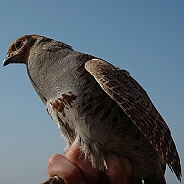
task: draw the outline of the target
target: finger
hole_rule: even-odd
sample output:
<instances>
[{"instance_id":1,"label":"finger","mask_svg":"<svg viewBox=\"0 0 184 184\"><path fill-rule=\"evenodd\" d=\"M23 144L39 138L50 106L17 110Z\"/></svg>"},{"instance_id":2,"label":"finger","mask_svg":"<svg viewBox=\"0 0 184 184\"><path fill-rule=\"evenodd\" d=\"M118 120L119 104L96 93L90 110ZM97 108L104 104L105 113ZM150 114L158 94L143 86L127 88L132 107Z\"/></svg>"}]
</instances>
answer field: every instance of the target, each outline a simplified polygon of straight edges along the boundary
<instances>
[{"instance_id":1,"label":"finger","mask_svg":"<svg viewBox=\"0 0 184 184\"><path fill-rule=\"evenodd\" d=\"M68 159L63 156L59 154L55 154L51 156L48 162L48 173L49 177L59 176L61 178L66 182L64 183L71 184L77 184L75 183L83 184L87 184L85 179L82 173L78 167L70 162Z\"/></svg>"},{"instance_id":2,"label":"finger","mask_svg":"<svg viewBox=\"0 0 184 184\"><path fill-rule=\"evenodd\" d=\"M65 153L65 157L80 168L84 176L89 184L93 184L97 182L99 175L99 171L95 170L97 169L92 168L92 166L91 162L86 159L85 158L84 154L79 150L81 149L75 146L73 146Z\"/></svg>"},{"instance_id":3,"label":"finger","mask_svg":"<svg viewBox=\"0 0 184 184\"><path fill-rule=\"evenodd\" d=\"M107 166L106 173L108 175L109 179L112 184L119 184L117 183L123 184L127 184L132 173L132 165L128 158L126 157L121 158L121 160L114 156L111 156L107 158L106 161Z\"/></svg>"},{"instance_id":4,"label":"finger","mask_svg":"<svg viewBox=\"0 0 184 184\"><path fill-rule=\"evenodd\" d=\"M133 171L133 167L131 162L130 161L127 157L124 157L120 159L125 169L127 175L128 181L128 183L126 184L142 184L142 180L133 178L132 175Z\"/></svg>"},{"instance_id":5,"label":"finger","mask_svg":"<svg viewBox=\"0 0 184 184\"><path fill-rule=\"evenodd\" d=\"M127 184L142 184L142 180L134 179L136 178L131 178L128 182Z\"/></svg>"}]
</instances>

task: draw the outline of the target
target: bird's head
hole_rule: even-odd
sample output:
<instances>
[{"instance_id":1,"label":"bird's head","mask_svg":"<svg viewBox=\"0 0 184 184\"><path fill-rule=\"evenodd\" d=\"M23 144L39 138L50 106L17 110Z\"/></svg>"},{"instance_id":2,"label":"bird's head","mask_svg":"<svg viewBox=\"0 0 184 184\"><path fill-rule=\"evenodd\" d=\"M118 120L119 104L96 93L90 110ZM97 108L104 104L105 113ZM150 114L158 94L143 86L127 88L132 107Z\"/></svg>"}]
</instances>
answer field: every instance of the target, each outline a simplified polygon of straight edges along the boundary
<instances>
[{"instance_id":1,"label":"bird's head","mask_svg":"<svg viewBox=\"0 0 184 184\"><path fill-rule=\"evenodd\" d=\"M3 66L5 66L9 64L17 63L21 63L26 64L28 57L31 46L34 45L34 44L38 37L38 35L25 35L21 37L16 39L9 47L8 50L6 57L3 62Z\"/></svg>"}]
</instances>

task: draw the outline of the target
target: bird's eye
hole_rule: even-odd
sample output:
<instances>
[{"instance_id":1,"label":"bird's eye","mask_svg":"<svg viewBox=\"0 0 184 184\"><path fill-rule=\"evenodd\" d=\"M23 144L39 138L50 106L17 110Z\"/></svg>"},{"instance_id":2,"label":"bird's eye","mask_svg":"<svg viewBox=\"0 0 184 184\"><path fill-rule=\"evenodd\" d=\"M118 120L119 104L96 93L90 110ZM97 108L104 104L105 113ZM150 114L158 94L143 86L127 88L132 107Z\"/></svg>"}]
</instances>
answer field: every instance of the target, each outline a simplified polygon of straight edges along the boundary
<instances>
[{"instance_id":1,"label":"bird's eye","mask_svg":"<svg viewBox=\"0 0 184 184\"><path fill-rule=\"evenodd\" d=\"M16 50L20 48L22 46L22 42L19 41L15 43L15 48Z\"/></svg>"}]
</instances>

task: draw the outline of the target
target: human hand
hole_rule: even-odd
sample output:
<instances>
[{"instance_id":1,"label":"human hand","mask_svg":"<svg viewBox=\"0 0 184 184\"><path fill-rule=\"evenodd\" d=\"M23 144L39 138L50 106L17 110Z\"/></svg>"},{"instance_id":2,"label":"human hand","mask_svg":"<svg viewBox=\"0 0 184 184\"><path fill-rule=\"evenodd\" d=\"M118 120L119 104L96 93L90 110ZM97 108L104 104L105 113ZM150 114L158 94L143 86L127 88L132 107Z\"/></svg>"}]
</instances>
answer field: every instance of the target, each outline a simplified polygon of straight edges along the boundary
<instances>
[{"instance_id":1,"label":"human hand","mask_svg":"<svg viewBox=\"0 0 184 184\"><path fill-rule=\"evenodd\" d=\"M56 176L57 176L61 178L68 184L77 184L75 183L82 184L119 184L117 183L124 184L139 184L143 183L139 180L132 179L131 176L133 168L131 163L127 157L125 157L120 160L117 157L113 156L109 157L106 159L107 169L103 173L98 171L91 166L91 162L87 160L85 160L84 155L82 155L80 150L77 146L72 146L65 154L63 157L61 154L55 154L51 156L48 162L48 172L49 178Z\"/></svg>"}]
</instances>

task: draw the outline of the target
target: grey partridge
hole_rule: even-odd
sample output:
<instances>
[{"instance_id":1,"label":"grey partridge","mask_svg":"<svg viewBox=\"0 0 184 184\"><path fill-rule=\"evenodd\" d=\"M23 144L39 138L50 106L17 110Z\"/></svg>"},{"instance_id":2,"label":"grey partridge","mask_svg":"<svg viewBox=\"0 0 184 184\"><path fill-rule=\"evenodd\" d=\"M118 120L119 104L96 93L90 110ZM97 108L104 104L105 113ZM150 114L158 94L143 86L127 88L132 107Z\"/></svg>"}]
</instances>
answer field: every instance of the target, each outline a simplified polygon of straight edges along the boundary
<instances>
[{"instance_id":1,"label":"grey partridge","mask_svg":"<svg viewBox=\"0 0 184 184\"><path fill-rule=\"evenodd\" d=\"M126 156L131 160L133 167L133 177L143 180L147 184L166 184L164 175L166 163L181 182L181 168L180 161L175 144L171 136L171 133L166 123L153 104L145 91L136 80L134 80L126 70L122 70L99 58L73 50L72 47L62 42L56 41L52 39L37 35L25 35L15 40L10 46L6 57L3 63L3 66L13 63L22 63L26 65L28 75L32 84L45 106L49 114L67 140L67 149L74 143L79 147L85 155L91 162L93 167L101 171L105 170L106 164L106 158L111 155L115 155L119 158Z\"/></svg>"}]
</instances>

